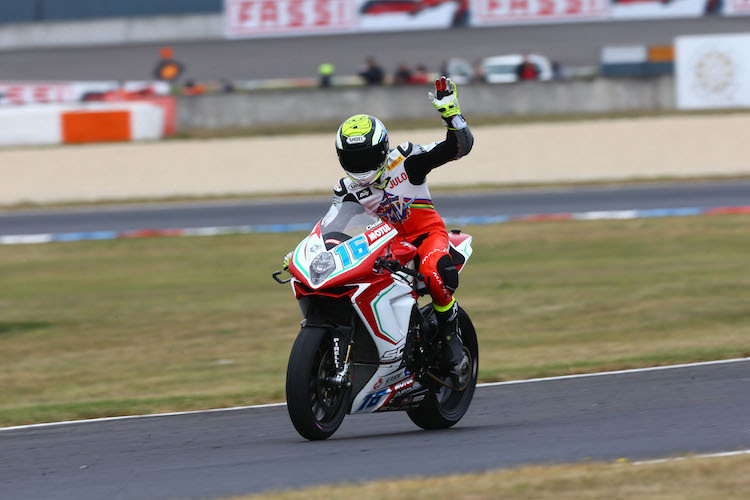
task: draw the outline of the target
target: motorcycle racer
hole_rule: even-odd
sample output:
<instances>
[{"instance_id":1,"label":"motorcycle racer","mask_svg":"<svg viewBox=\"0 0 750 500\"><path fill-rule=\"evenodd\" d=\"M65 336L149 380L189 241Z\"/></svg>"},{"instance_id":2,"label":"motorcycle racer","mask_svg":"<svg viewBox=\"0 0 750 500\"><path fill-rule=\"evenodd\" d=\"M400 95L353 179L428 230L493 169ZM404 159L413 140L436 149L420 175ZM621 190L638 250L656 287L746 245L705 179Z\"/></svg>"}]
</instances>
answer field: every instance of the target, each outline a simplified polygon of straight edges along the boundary
<instances>
[{"instance_id":1,"label":"motorcycle racer","mask_svg":"<svg viewBox=\"0 0 750 500\"><path fill-rule=\"evenodd\" d=\"M437 317L440 336L445 339L443 346L444 369L460 378L461 365L468 362L463 352L457 318L458 306L453 294L458 286L458 272L449 253L449 239L444 223L434 207L425 178L431 170L468 154L473 146L473 136L461 113L455 83L443 76L435 82L436 92L428 94L429 100L440 114L447 129L445 141L420 146L407 141L390 150L387 130L381 121L373 116L361 114L350 117L339 127L336 138L336 149L340 163L347 175L334 186L334 202L355 201L364 207L365 211L390 223L410 242L418 248L420 272L424 275Z\"/></svg>"}]
</instances>

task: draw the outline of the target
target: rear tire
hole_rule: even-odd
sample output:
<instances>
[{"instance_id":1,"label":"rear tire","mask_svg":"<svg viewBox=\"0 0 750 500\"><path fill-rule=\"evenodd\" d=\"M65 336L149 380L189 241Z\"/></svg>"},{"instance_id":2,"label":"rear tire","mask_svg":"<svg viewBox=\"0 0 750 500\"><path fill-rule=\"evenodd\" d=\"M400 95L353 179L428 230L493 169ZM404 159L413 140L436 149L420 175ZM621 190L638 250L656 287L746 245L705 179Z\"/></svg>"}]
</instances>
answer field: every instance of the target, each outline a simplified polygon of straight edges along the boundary
<instances>
[{"instance_id":1,"label":"rear tire","mask_svg":"<svg viewBox=\"0 0 750 500\"><path fill-rule=\"evenodd\" d=\"M448 428L454 425L464 416L472 400L476 385L478 370L478 346L476 334L472 322L464 310L459 307L459 322L463 344L468 350L471 356L470 379L465 391L456 391L443 387L436 393L430 392L420 406L407 412L410 419L418 426L427 430Z\"/></svg>"},{"instance_id":2,"label":"rear tire","mask_svg":"<svg viewBox=\"0 0 750 500\"><path fill-rule=\"evenodd\" d=\"M351 391L325 380L334 375L336 370L333 360L331 338L326 329L317 327L303 327L294 344L290 355L287 372L286 387L287 407L291 421L300 435L309 440L321 440L330 437L339 427L346 413Z\"/></svg>"}]
</instances>

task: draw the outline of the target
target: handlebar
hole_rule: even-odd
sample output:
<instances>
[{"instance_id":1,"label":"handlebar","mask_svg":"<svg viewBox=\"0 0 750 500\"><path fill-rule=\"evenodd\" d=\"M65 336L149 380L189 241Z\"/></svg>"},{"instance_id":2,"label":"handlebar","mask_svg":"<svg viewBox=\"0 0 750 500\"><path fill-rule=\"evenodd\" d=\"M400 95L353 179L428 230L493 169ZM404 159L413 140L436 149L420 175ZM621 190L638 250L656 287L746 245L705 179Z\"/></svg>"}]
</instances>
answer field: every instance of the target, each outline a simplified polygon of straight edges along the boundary
<instances>
[{"instance_id":1,"label":"handlebar","mask_svg":"<svg viewBox=\"0 0 750 500\"><path fill-rule=\"evenodd\" d=\"M416 271L404 266L397 260L388 259L380 257L375 260L375 265L391 272L392 273L397 272L401 272L405 274L413 277L421 281L424 281L424 276L420 273Z\"/></svg>"}]
</instances>

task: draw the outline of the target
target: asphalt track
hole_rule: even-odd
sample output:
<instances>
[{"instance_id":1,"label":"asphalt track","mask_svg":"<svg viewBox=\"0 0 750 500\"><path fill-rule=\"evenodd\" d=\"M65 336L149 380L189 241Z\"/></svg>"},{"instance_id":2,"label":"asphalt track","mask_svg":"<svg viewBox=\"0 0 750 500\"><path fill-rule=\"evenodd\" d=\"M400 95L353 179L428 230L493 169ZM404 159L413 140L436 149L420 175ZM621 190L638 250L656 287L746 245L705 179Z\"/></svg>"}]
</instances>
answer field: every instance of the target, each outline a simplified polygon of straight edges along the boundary
<instances>
[{"instance_id":1,"label":"asphalt track","mask_svg":"<svg viewBox=\"0 0 750 500\"><path fill-rule=\"evenodd\" d=\"M457 194L442 192L435 193L432 198L441 215L446 218L481 216L539 214L636 209L707 208L750 205L750 180L681 183L664 183L545 189L503 190ZM314 223L325 213L331 198L323 196L315 198L291 199L272 201L241 201L108 207L0 213L0 235L14 235L100 231L116 231L252 225Z\"/></svg>"},{"instance_id":2,"label":"asphalt track","mask_svg":"<svg viewBox=\"0 0 750 500\"><path fill-rule=\"evenodd\" d=\"M401 61L411 65L425 64L429 71L438 71L443 61L451 57L462 57L470 61L483 57L520 52L538 52L565 65L583 66L598 65L601 47L610 44L671 44L677 35L748 32L748 17L724 18L710 18L494 27L488 28L418 31L397 33L361 34L273 39L205 41L173 44L176 58L186 65L185 78L202 81L222 79L247 80L273 78L315 77L319 63L332 62L338 75L354 75L361 69L366 56L373 54L388 73L392 73ZM3 80L149 80L158 57L160 44L0 51L0 74Z\"/></svg>"},{"instance_id":3,"label":"asphalt track","mask_svg":"<svg viewBox=\"0 0 750 500\"><path fill-rule=\"evenodd\" d=\"M348 417L333 438L323 442L307 442L298 436L289 421L285 406L72 424L0 431L0 490L2 498L109 499L178 499L209 498L335 482L349 482L385 478L472 472L528 464L546 464L625 458L636 460L690 453L723 452L750 448L750 401L747 390L750 379L750 358L734 362L508 384L478 388L472 405L460 424L449 430L425 432L415 427L403 412Z\"/></svg>"}]
</instances>

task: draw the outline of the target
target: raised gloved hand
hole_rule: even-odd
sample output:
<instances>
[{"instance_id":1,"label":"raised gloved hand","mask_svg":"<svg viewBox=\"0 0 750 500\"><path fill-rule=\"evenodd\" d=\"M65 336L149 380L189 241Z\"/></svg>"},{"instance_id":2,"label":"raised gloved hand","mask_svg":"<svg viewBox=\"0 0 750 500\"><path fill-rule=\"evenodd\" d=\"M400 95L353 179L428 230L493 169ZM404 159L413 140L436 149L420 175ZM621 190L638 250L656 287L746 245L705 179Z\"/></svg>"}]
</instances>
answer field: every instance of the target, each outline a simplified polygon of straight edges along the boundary
<instances>
[{"instance_id":1,"label":"raised gloved hand","mask_svg":"<svg viewBox=\"0 0 750 500\"><path fill-rule=\"evenodd\" d=\"M289 252L284 256L283 261L283 265L282 269L285 271L289 271L289 264L293 254L293 252Z\"/></svg>"},{"instance_id":2,"label":"raised gloved hand","mask_svg":"<svg viewBox=\"0 0 750 500\"><path fill-rule=\"evenodd\" d=\"M435 81L436 93L428 92L428 97L433 106L439 111L446 123L450 123L453 116L460 115L460 106L458 101L456 85L448 78L444 76Z\"/></svg>"}]
</instances>

